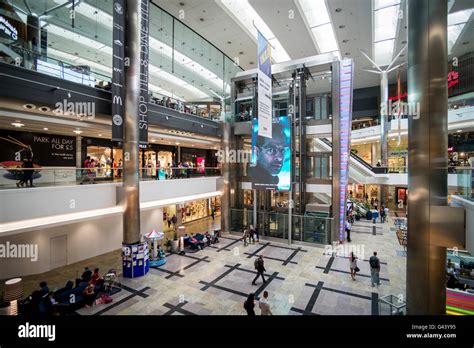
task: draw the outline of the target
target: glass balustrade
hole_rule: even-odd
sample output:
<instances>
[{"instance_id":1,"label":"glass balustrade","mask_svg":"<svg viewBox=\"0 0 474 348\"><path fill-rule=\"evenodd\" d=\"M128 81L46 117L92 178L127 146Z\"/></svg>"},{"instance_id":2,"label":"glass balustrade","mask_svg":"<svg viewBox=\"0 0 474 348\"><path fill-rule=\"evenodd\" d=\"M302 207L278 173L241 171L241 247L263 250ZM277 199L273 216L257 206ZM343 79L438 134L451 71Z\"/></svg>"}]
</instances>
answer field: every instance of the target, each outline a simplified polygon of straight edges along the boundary
<instances>
[{"instance_id":1,"label":"glass balustrade","mask_svg":"<svg viewBox=\"0 0 474 348\"><path fill-rule=\"evenodd\" d=\"M77 168L73 167L53 168L48 168L36 167L32 169L28 168L22 168L17 167L0 168L0 189L24 188L35 187L43 187L73 185L101 184L114 182L121 183L123 178L123 170L120 168ZM167 167L154 170L147 168L141 168L139 173L141 181L152 181L187 179L203 177L221 176L220 168L214 167L195 167L191 168L177 167Z\"/></svg>"}]
</instances>

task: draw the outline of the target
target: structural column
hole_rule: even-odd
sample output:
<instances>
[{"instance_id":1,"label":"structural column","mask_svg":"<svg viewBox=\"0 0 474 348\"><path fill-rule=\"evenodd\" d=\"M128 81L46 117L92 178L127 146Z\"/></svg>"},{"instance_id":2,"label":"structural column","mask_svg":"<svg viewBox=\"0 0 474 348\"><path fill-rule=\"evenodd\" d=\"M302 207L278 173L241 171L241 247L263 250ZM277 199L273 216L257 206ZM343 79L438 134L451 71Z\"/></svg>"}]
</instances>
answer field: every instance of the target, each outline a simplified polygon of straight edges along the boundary
<instances>
[{"instance_id":1,"label":"structural column","mask_svg":"<svg viewBox=\"0 0 474 348\"><path fill-rule=\"evenodd\" d=\"M407 312L411 315L445 315L446 305L446 289L445 278L446 248L435 245L436 229L433 221L438 217L434 209L447 205L447 141L448 137L447 116L447 0L409 0L408 9L408 102L410 106L420 105L420 115L409 115L408 137L409 145L408 186L409 190L408 217L407 276Z\"/></svg>"},{"instance_id":2,"label":"structural column","mask_svg":"<svg viewBox=\"0 0 474 348\"><path fill-rule=\"evenodd\" d=\"M125 38L125 57L129 59L129 65L125 64L125 81L124 86L125 94L124 135L123 150L124 154L123 171L124 203L123 226L123 239L125 244L132 244L140 242L140 212L139 189L139 139L138 116L138 102L140 94L140 41L141 13L140 9L141 1L134 1L126 1Z\"/></svg>"}]
</instances>

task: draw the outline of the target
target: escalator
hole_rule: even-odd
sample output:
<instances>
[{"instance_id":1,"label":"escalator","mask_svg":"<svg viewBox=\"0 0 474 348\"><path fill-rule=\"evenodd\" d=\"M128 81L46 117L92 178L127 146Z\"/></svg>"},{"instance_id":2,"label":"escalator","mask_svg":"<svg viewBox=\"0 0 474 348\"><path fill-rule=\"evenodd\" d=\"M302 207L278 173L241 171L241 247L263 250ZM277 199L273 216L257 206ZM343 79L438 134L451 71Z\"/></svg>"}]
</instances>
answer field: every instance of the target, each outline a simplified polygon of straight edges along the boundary
<instances>
[{"instance_id":1,"label":"escalator","mask_svg":"<svg viewBox=\"0 0 474 348\"><path fill-rule=\"evenodd\" d=\"M351 153L350 160L350 166L349 175L351 180L357 183L364 184L381 184L385 183L388 179L388 171L386 167L374 167L369 164L357 155ZM327 152L332 151L332 145L331 141L326 138L315 138L315 143L318 148L322 151Z\"/></svg>"}]
</instances>

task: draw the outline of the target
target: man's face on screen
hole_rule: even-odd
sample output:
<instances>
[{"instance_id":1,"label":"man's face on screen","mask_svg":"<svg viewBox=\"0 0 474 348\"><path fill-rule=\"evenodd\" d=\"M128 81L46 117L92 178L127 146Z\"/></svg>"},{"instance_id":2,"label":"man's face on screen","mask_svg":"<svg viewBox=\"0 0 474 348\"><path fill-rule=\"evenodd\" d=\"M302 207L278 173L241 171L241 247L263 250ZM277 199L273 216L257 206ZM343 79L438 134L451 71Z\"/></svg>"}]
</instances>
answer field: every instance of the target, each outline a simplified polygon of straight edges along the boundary
<instances>
[{"instance_id":1,"label":"man's face on screen","mask_svg":"<svg viewBox=\"0 0 474 348\"><path fill-rule=\"evenodd\" d=\"M278 175L283 165L285 147L282 145L281 141L276 141L273 139L265 139L263 145L259 147L258 156L258 162L262 167L266 168L268 172L272 175Z\"/></svg>"}]
</instances>

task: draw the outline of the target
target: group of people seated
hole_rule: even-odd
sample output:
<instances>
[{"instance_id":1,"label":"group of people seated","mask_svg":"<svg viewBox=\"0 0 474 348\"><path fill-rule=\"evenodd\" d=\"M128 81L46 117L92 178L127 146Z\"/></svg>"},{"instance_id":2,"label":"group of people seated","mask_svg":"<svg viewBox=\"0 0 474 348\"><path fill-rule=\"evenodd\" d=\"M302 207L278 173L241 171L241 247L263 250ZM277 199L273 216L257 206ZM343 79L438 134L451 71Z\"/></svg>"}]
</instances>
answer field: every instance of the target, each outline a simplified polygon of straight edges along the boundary
<instances>
[{"instance_id":1,"label":"group of people seated","mask_svg":"<svg viewBox=\"0 0 474 348\"><path fill-rule=\"evenodd\" d=\"M110 288L106 288L106 280L100 274L99 268L95 268L93 272L86 267L81 277L76 279L75 283L69 279L64 287L51 292L46 281L42 281L39 285L39 289L32 292L33 293L20 303L20 314L27 318L36 319L44 319L53 316L66 315L84 306L91 307L100 300L101 303L108 303L113 300L107 293Z\"/></svg>"},{"instance_id":2,"label":"group of people seated","mask_svg":"<svg viewBox=\"0 0 474 348\"><path fill-rule=\"evenodd\" d=\"M218 236L217 232L212 235L208 232L203 233L205 234L198 233L189 235L187 233L184 237L184 247L189 247L193 249L200 250L201 250L206 247L219 242Z\"/></svg>"}]
</instances>

